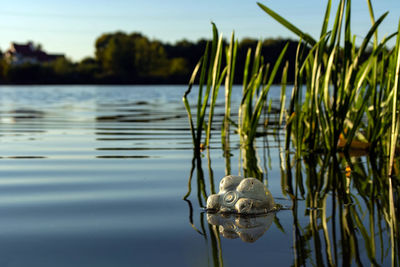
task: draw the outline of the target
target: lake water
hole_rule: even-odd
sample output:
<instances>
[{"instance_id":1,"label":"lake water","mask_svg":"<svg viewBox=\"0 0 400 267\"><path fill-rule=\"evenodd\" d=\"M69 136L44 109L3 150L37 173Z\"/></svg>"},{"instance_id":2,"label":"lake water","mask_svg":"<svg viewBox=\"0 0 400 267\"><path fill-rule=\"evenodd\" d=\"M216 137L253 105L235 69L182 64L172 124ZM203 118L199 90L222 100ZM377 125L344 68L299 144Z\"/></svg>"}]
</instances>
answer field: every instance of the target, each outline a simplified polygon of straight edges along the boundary
<instances>
[{"instance_id":1,"label":"lake water","mask_svg":"<svg viewBox=\"0 0 400 267\"><path fill-rule=\"evenodd\" d=\"M290 266L353 262L368 265L372 262L361 231L354 229L358 252L347 259L340 227L335 228L335 218L328 217L330 244L327 240L320 223L312 224L312 210L307 208L309 199L300 197L295 202L283 187L284 176L281 171L280 147L284 142L284 135L277 133L258 138L253 165L260 171L276 202L288 208L296 206L296 210L284 209L267 218L257 218L255 230L265 234L252 236L251 230L236 229L235 239L225 238L220 229L235 221L235 218L222 218L227 225L217 226L208 223L204 207L206 198L224 175L229 160L231 174L244 174L238 138L232 134L230 157L225 158L221 147L218 122L216 122L210 151L203 151L201 158L193 158L192 142L186 112L181 100L186 86L0 86L0 266L239 266ZM379 238L374 258L383 266L390 263L390 251L387 234L383 231ZM234 107L240 101L241 87L234 87ZM279 100L279 87L272 87L271 99ZM368 229L370 222L365 214L360 220ZM221 118L223 106L217 106L216 118ZM253 242L243 242L243 231ZM382 219L373 217L372 222L382 225ZM328 213L332 210L332 201L328 200ZM359 208L366 208L367 204L360 204Z\"/></svg>"}]
</instances>

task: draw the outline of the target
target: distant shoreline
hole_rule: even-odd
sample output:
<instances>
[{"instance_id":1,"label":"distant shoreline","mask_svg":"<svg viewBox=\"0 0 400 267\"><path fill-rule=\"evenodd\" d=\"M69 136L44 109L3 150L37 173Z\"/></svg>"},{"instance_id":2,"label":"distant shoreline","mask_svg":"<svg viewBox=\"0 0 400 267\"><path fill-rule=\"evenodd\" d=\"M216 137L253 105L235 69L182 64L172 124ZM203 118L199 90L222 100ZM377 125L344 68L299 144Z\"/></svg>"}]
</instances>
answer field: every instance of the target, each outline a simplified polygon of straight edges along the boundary
<instances>
[{"instance_id":1,"label":"distant shoreline","mask_svg":"<svg viewBox=\"0 0 400 267\"><path fill-rule=\"evenodd\" d=\"M55 85L64 86L126 86L130 85L139 86L163 85L174 85L185 86L189 84L187 83L176 83L173 82L169 83L0 83L0 87L3 86L50 86ZM242 86L242 84L240 83L236 83L233 85L238 86ZM293 83L288 81L287 85L293 85ZM278 83L273 83L273 85L281 85ZM222 83L221 88L225 87ZM197 85L199 84L195 84L195 86Z\"/></svg>"},{"instance_id":2,"label":"distant shoreline","mask_svg":"<svg viewBox=\"0 0 400 267\"><path fill-rule=\"evenodd\" d=\"M183 40L173 44L165 43L151 39L139 33L114 32L101 35L95 42L95 53L94 57L85 58L79 62L74 62L62 55L55 55L47 53L40 45L31 42L25 43L11 43L10 48L3 53L0 52L0 84L11 85L52 85L56 84L69 85L89 84L98 85L126 85L167 84L188 84L192 73L207 47L208 40L201 40L194 42ZM266 39L261 41L261 51L265 64L273 65L276 61L278 56L286 44L290 44L283 60L289 64L287 79L289 82L293 80L296 52L299 45L298 41L279 39ZM246 38L238 42L237 59L237 66L244 66L248 50L255 51L259 40ZM244 76L243 68L236 68L234 82L240 84ZM278 84L281 80L281 69L278 73L274 82ZM226 59L222 59L224 65Z\"/></svg>"}]
</instances>

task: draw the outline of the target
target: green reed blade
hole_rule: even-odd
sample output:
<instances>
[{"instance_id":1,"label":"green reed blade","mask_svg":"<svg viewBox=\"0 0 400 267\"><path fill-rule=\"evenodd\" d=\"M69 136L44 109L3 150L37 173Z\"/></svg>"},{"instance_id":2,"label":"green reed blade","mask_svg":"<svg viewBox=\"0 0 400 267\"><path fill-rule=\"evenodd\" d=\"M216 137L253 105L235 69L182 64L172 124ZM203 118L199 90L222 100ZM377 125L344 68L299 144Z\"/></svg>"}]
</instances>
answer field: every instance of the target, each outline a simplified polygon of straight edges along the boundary
<instances>
[{"instance_id":1,"label":"green reed blade","mask_svg":"<svg viewBox=\"0 0 400 267\"><path fill-rule=\"evenodd\" d=\"M251 48L249 48L247 52L246 57L244 68L243 79L243 92L245 92L247 88L248 77L248 73L251 57Z\"/></svg>"},{"instance_id":2,"label":"green reed blade","mask_svg":"<svg viewBox=\"0 0 400 267\"><path fill-rule=\"evenodd\" d=\"M197 141L195 132L193 122L191 111L189 103L187 99L188 94L190 93L192 88L195 81L196 76L201 64L202 64L203 58L201 58L197 64L191 76L191 79L190 79L188 88L184 95L182 99L184 103L188 116L189 120L191 133L192 135L193 145L196 146Z\"/></svg>"},{"instance_id":3,"label":"green reed blade","mask_svg":"<svg viewBox=\"0 0 400 267\"><path fill-rule=\"evenodd\" d=\"M287 60L282 74L281 85L281 92L280 101L281 103L280 108L279 125L282 125L283 121L283 117L285 112L286 96L286 95L287 75L289 66L289 62Z\"/></svg>"},{"instance_id":4,"label":"green reed blade","mask_svg":"<svg viewBox=\"0 0 400 267\"><path fill-rule=\"evenodd\" d=\"M260 39L257 44L253 60L253 65L251 73L251 77L257 75L258 71L259 71L262 58L261 53L262 43Z\"/></svg>"},{"instance_id":5,"label":"green reed blade","mask_svg":"<svg viewBox=\"0 0 400 267\"><path fill-rule=\"evenodd\" d=\"M331 8L331 0L329 0L327 3L327 5L324 18L322 27L320 37L323 37L327 32L328 25L329 21L330 12Z\"/></svg>"},{"instance_id":6,"label":"green reed blade","mask_svg":"<svg viewBox=\"0 0 400 267\"><path fill-rule=\"evenodd\" d=\"M197 142L196 146L199 150L200 147L202 134L202 130L207 128L203 126L204 125L204 121L206 109L209 97L210 89L207 85L204 95L204 97L202 93L205 82L205 80L207 73L207 68L209 60L209 43L207 43L205 51L203 58L203 62L199 81L199 89L198 100L197 113Z\"/></svg>"},{"instance_id":7,"label":"green reed blade","mask_svg":"<svg viewBox=\"0 0 400 267\"><path fill-rule=\"evenodd\" d=\"M331 53L329 57L328 62L326 69L326 73L324 78L323 95L324 103L328 113L331 111L330 106L331 106L329 102L329 89L331 78L334 60L334 59L336 55L336 46Z\"/></svg>"},{"instance_id":8,"label":"green reed blade","mask_svg":"<svg viewBox=\"0 0 400 267\"><path fill-rule=\"evenodd\" d=\"M225 82L225 87L231 89L233 85L234 81L235 68L236 64L236 58L237 54L238 42L235 38L234 31L231 36L229 47L227 48L226 55L226 59L228 67L228 70Z\"/></svg>"},{"instance_id":9,"label":"green reed blade","mask_svg":"<svg viewBox=\"0 0 400 267\"><path fill-rule=\"evenodd\" d=\"M211 91L212 85L213 68L215 59L216 57L216 53L218 45L218 31L216 25L212 22L213 38L211 48L211 52L208 58L209 62L207 66L207 85L205 94L202 107L201 116L202 119L201 124L202 126L204 123L204 119L206 110L208 103L209 95ZM207 126L205 129L207 130Z\"/></svg>"},{"instance_id":10,"label":"green reed blade","mask_svg":"<svg viewBox=\"0 0 400 267\"><path fill-rule=\"evenodd\" d=\"M379 65L377 56L374 60L373 69L372 68L371 86L373 87L372 98L373 107L378 107L378 91L382 91L384 90L379 90L378 85L379 84L378 79L378 71ZM375 119L377 117L377 113L374 108L370 113L367 108L366 113L368 120L368 126L366 130L370 141L373 147L375 142L375 136L372 136L371 129L380 128L378 119ZM370 14L371 24L374 25L375 23L375 18L373 9L371 1L367 0L368 9ZM373 48L376 52L378 44L378 31L375 31L374 36ZM384 62L384 59L380 60ZM374 119L372 119L371 116L372 115Z\"/></svg>"},{"instance_id":11,"label":"green reed blade","mask_svg":"<svg viewBox=\"0 0 400 267\"><path fill-rule=\"evenodd\" d=\"M219 41L219 37L218 30L215 24L213 22L212 24L213 36L212 47L210 57L210 62L208 72L208 76L207 85L209 88L212 87L213 77L214 73L214 69L213 67L215 64L215 60L217 59L217 55L216 54L218 50Z\"/></svg>"},{"instance_id":12,"label":"green reed blade","mask_svg":"<svg viewBox=\"0 0 400 267\"><path fill-rule=\"evenodd\" d=\"M276 61L273 69L269 77L269 79L268 83L263 89L260 96L259 96L253 113L251 117L251 122L248 136L248 140L251 144L252 143L255 137L258 124L260 116L266 100L266 97L273 82L275 78L277 72L280 66L287 49L289 45L289 43L287 43Z\"/></svg>"},{"instance_id":13,"label":"green reed blade","mask_svg":"<svg viewBox=\"0 0 400 267\"><path fill-rule=\"evenodd\" d=\"M364 39L358 51L358 54L356 59L358 62L358 60L364 53L366 48L369 43L372 36L376 32L378 27L382 22L388 14L388 12L386 12L380 17L370 29ZM357 61L356 63L358 63Z\"/></svg>"},{"instance_id":14,"label":"green reed blade","mask_svg":"<svg viewBox=\"0 0 400 267\"><path fill-rule=\"evenodd\" d=\"M238 117L239 133L241 137L245 136L250 123L250 120L252 112L252 105L253 97L256 91L260 86L262 79L263 67L256 69L255 65L260 65L262 61L261 57L260 48L260 41L257 45L258 49L258 52L255 52L254 58L252 62L253 64L252 68L252 72L249 78L249 74L250 64L252 55L250 47L247 52L245 66L244 70L243 87L242 99L240 104ZM252 73L256 70L259 73Z\"/></svg>"},{"instance_id":15,"label":"green reed blade","mask_svg":"<svg viewBox=\"0 0 400 267\"><path fill-rule=\"evenodd\" d=\"M297 72L301 73L304 72L309 60L313 60L314 54L316 50L319 50L318 56L321 58L324 51L325 51L325 47L326 39L330 37L331 33L332 32L328 32L321 36L321 37L317 43L308 51L308 55L306 57L302 62L304 62L300 65L299 66L299 71ZM299 42L299 45L301 45L301 42Z\"/></svg>"},{"instance_id":16,"label":"green reed blade","mask_svg":"<svg viewBox=\"0 0 400 267\"><path fill-rule=\"evenodd\" d=\"M351 51L354 46L353 47L351 32L351 0L347 0L346 7L345 22L345 26L344 45L344 57L345 63L343 64L348 64L352 61L351 56Z\"/></svg>"},{"instance_id":17,"label":"green reed blade","mask_svg":"<svg viewBox=\"0 0 400 267\"><path fill-rule=\"evenodd\" d=\"M222 35L221 35L218 40L217 49L215 55L214 64L212 68L212 80L211 84L212 88L211 100L209 110L208 124L205 143L206 147L210 146L209 145L210 140L211 136L212 120L213 120L214 110L217 98L220 85L222 81L222 79L226 72L226 68L224 68L224 70L221 75L220 71L222 56L222 50L223 52L222 45ZM220 75L222 76L220 80Z\"/></svg>"},{"instance_id":18,"label":"green reed blade","mask_svg":"<svg viewBox=\"0 0 400 267\"><path fill-rule=\"evenodd\" d=\"M290 142L292 133L292 129L297 126L296 120L300 115L298 107L299 99L301 99L300 94L301 96L300 86L303 84L302 79L303 75L302 72L299 72L300 67L300 61L302 57L304 50L302 47L302 40L300 40L296 50L295 69L295 76L294 85L291 94L290 103L288 113L288 117L286 123L285 151L288 151L290 147Z\"/></svg>"},{"instance_id":19,"label":"green reed blade","mask_svg":"<svg viewBox=\"0 0 400 267\"><path fill-rule=\"evenodd\" d=\"M275 78L277 72L285 55L289 45L289 43L287 43L281 52L278 58L275 62L274 68L269 76L269 80L267 86L271 86L272 85Z\"/></svg>"},{"instance_id":20,"label":"green reed blade","mask_svg":"<svg viewBox=\"0 0 400 267\"><path fill-rule=\"evenodd\" d=\"M400 20L399 20L397 40L395 48L395 52L394 57L397 61L394 75L395 79L393 87L392 120L392 126L390 142L390 149L389 172L389 176L391 176L393 168L394 159L398 136L399 134L400 114L396 114L399 112L397 107L398 97L399 84L400 66Z\"/></svg>"},{"instance_id":21,"label":"green reed blade","mask_svg":"<svg viewBox=\"0 0 400 267\"><path fill-rule=\"evenodd\" d=\"M231 104L231 96L235 73L236 59L237 52L238 42L235 38L234 33L232 33L230 42L229 46L226 50L226 54L227 70L225 81L225 107L224 122L222 126L221 136L223 144L227 143L229 139L230 122Z\"/></svg>"},{"instance_id":22,"label":"green reed blade","mask_svg":"<svg viewBox=\"0 0 400 267\"><path fill-rule=\"evenodd\" d=\"M258 2L258 6L264 11L278 22L297 35L312 46L315 45L316 42L309 34L305 33L288 21L264 5Z\"/></svg>"},{"instance_id":23,"label":"green reed blade","mask_svg":"<svg viewBox=\"0 0 400 267\"><path fill-rule=\"evenodd\" d=\"M367 3L370 15L371 23L373 26L375 23L375 18L373 9L372 5L371 0L367 0ZM374 49L378 44L378 33L377 30L374 34Z\"/></svg>"},{"instance_id":24,"label":"green reed blade","mask_svg":"<svg viewBox=\"0 0 400 267\"><path fill-rule=\"evenodd\" d=\"M204 97L199 95L199 98L203 99L203 101L198 123L198 132L199 130L198 137L199 145L200 147L202 129L206 129L206 144L210 137L209 128L205 122L205 118L206 110L208 105L208 101L210 97L210 93L212 89L213 79L214 74L213 72L215 64L216 52L217 54L219 40L218 37L218 31L216 25L212 22L213 35L213 39L211 47L211 53L208 57L208 49L207 52L207 57L206 57L209 61L208 65L204 65L204 71L203 81L205 81L205 76L207 75L206 89ZM211 98L213 98L212 94Z\"/></svg>"},{"instance_id":25,"label":"green reed blade","mask_svg":"<svg viewBox=\"0 0 400 267\"><path fill-rule=\"evenodd\" d=\"M362 106L356 111L356 115L353 119L352 117L353 123L353 124L349 132L346 137L347 139L347 141L345 147L346 150L350 148L351 142L353 141L355 134L356 136L357 130L358 130L365 113L366 108L368 103L367 101L362 101ZM364 99L369 99L372 93L372 87L368 87L368 89L366 93L363 95Z\"/></svg>"},{"instance_id":26,"label":"green reed blade","mask_svg":"<svg viewBox=\"0 0 400 267\"><path fill-rule=\"evenodd\" d=\"M203 58L202 66L200 74L199 85L198 99L197 108L197 114L198 118L197 123L197 128L201 127L202 124L199 118L200 118L202 112L203 100L203 90L204 82L206 74L206 68L208 63L209 43L210 42L207 42L204 54L202 58Z\"/></svg>"},{"instance_id":27,"label":"green reed blade","mask_svg":"<svg viewBox=\"0 0 400 267\"><path fill-rule=\"evenodd\" d=\"M341 0L338 6L338 8L336 14L335 19L332 30L330 48L331 46L332 50L336 43L337 46L339 46L340 40L340 36L342 23L343 15L344 10L345 2L344 0Z\"/></svg>"},{"instance_id":28,"label":"green reed blade","mask_svg":"<svg viewBox=\"0 0 400 267\"><path fill-rule=\"evenodd\" d=\"M249 135L249 132L252 127L252 123L253 107L252 103L253 101L253 96L254 96L257 89L261 86L263 78L264 66L261 66L257 75L253 77L252 81L248 84L251 85L246 95L245 104L241 107L244 108L244 115L242 119L241 132L243 134L247 137L247 141L245 142L250 141Z\"/></svg>"}]
</instances>

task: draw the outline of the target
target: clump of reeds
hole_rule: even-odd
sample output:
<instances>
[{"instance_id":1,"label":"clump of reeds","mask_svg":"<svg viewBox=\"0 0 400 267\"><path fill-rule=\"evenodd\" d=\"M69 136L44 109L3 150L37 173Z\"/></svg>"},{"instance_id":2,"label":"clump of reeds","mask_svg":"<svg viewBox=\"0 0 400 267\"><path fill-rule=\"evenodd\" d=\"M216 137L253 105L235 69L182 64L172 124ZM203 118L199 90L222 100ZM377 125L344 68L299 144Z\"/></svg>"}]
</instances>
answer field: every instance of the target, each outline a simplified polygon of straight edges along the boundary
<instances>
[{"instance_id":1,"label":"clump of reeds","mask_svg":"<svg viewBox=\"0 0 400 267\"><path fill-rule=\"evenodd\" d=\"M261 54L261 41L259 41L253 56L251 69L250 67L250 63L252 55L251 49L248 50L247 56L244 68L243 87L243 94L239 110L239 115L238 128L241 139L241 145L252 145L255 139L259 125L260 117L266 106L267 95L278 71L288 46L288 43L282 51L274 65L273 69L270 71L270 64L264 64ZM282 77L285 79L287 75L287 68L284 68Z\"/></svg>"},{"instance_id":2,"label":"clump of reeds","mask_svg":"<svg viewBox=\"0 0 400 267\"><path fill-rule=\"evenodd\" d=\"M192 74L188 89L185 93L183 99L188 115L195 149L199 150L204 147L208 147L210 141L212 124L215 106L220 86L225 78L225 111L224 120L222 126L222 143L226 145L229 139L230 125L232 121L230 117L231 109L231 94L235 75L237 48L238 45L233 33L229 44L225 48L222 40L222 36L218 36L218 32L216 27L213 23L213 40L211 44L211 52L208 44L203 56L195 68ZM251 49L248 50L244 68L243 87L243 94L238 113L239 115L239 120L237 124L237 130L240 135L241 145L252 145L255 139L261 115L266 106L267 96L270 88L273 83L288 46L286 45L271 70L269 64L265 64L261 52L261 40L253 53ZM195 83L198 78L198 87L197 118L196 125L194 125L191 109L187 97ZM202 143L202 133L205 129L206 135L204 143ZM283 79L286 79L287 67L283 69ZM226 64L222 66L222 58L225 53ZM208 120L206 121L206 115L207 107L209 107L208 116ZM205 92L203 92L205 86Z\"/></svg>"},{"instance_id":3,"label":"clump of reeds","mask_svg":"<svg viewBox=\"0 0 400 267\"><path fill-rule=\"evenodd\" d=\"M211 129L213 118L214 110L220 86L226 74L228 68L226 67L221 70L221 62L223 53L222 36L219 36L215 24L212 24L213 28L213 40L211 44L211 50L209 44L207 44L204 54L196 66L193 72L190 80L188 89L183 96L183 101L188 114L192 137L195 150L199 151L204 147L208 147L211 135ZM191 109L187 97L195 83L197 77L198 79L198 101L197 100L196 127L194 124ZM205 143L202 143L202 135L204 129L206 132ZM208 121L206 121L207 108L209 105L208 117ZM198 76L200 70L199 79Z\"/></svg>"},{"instance_id":4,"label":"clump of reeds","mask_svg":"<svg viewBox=\"0 0 400 267\"><path fill-rule=\"evenodd\" d=\"M378 27L386 17L387 12L375 20L371 2L367 1L370 11L372 26L362 41L360 46L356 45L355 37L351 30L351 0L341 0L338 5L331 29L328 30L332 1L328 1L319 39L316 40L264 5L257 3L264 11L301 38L297 54L294 83L289 108L285 110L285 83L287 66L283 71L281 116L280 121L286 121L286 150L294 146L300 157L301 151L313 152L317 151L328 152L347 151L355 149L384 154L391 157L389 167L391 173L395 153L398 146L399 118L399 56L400 52L398 42L393 50L387 49L387 42L398 35L397 32L378 41ZM237 128L242 145L252 145L257 135L261 113L266 107L266 101L269 89L274 80L286 50L286 46L272 68L264 63L261 54L261 42L254 51L248 50L245 66L236 66L237 43L233 34L229 44L225 47L213 23L213 41L207 47L203 56L194 70L188 89L183 99L189 116L194 145L196 149L209 146L215 104L220 86L225 78L225 113L222 131L222 143L226 145L229 139L231 95L235 72L235 68L244 67L243 94L238 113ZM197 80L199 89L195 126L187 97ZM201 141L203 129L206 133L203 146ZM224 55L226 63L222 67L222 59ZM205 117L209 106L208 118Z\"/></svg>"},{"instance_id":5,"label":"clump of reeds","mask_svg":"<svg viewBox=\"0 0 400 267\"><path fill-rule=\"evenodd\" d=\"M394 194L394 161L398 145L400 122L400 97L399 82L400 60L400 22L398 27L398 31L378 41L378 28L386 16L387 12L375 20L371 2L367 0L372 25L358 48L351 30L351 0L340 0L332 28L329 32L328 27L332 1L327 1L327 6L319 40L315 40L267 7L259 3L260 7L276 20L300 37L310 48L309 52L298 50L296 64L296 76L289 107L286 118L287 136L286 150L290 149L290 139L295 147L297 158L304 156L303 151L311 152L322 151L334 153L340 150L347 152L356 149L366 150L371 153L388 158L386 177L375 177L376 180L383 183L380 195L385 206L385 219L389 223L392 267L397 265L398 218L395 211L396 194ZM335 182L332 188L344 187L336 193L342 198L349 195L349 180L342 177L336 178L332 175L328 181ZM397 36L396 46L391 49L387 48L387 42ZM314 196L325 194L319 183ZM321 201L313 199L312 207L319 207ZM304 191L303 185L299 184L300 191ZM374 248L370 248L369 254L373 254ZM356 239L350 237L351 242Z\"/></svg>"},{"instance_id":6,"label":"clump of reeds","mask_svg":"<svg viewBox=\"0 0 400 267\"><path fill-rule=\"evenodd\" d=\"M299 50L297 61L295 83L291 100L291 108L287 115L287 124L288 134L292 136L296 148L300 150L315 151L322 149L326 151L348 150L357 147L360 143L362 149L369 149L384 141L386 131L392 122L388 118L388 114L395 114L394 110L390 113L390 103L396 102L398 98L397 92L393 88L396 75L393 61L398 55L398 51L388 51L385 45L396 33L389 36L378 43L377 32L378 28L388 13L383 14L376 22L373 13L371 4L368 0L371 13L372 26L358 48L351 30L351 0L340 0L332 28L328 32L328 26L331 10L331 1L328 1L319 41L315 40L308 34L302 31L264 5L257 3L263 10L287 28L299 36L311 49L305 55ZM373 37L373 47L367 47Z\"/></svg>"}]
</instances>

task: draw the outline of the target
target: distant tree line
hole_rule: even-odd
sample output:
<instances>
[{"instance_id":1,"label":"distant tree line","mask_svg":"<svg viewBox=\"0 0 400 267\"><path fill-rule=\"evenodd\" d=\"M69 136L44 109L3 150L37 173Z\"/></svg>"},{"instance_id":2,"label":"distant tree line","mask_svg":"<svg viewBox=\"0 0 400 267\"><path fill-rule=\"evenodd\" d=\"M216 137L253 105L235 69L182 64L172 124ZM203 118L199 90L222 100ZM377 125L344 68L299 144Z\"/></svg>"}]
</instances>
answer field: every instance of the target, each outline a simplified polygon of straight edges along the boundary
<instances>
[{"instance_id":1,"label":"distant tree line","mask_svg":"<svg viewBox=\"0 0 400 267\"><path fill-rule=\"evenodd\" d=\"M0 83L5 84L164 84L187 84L193 69L204 52L208 40L202 39L196 42L185 40L178 41L174 44L164 43L157 40L152 40L139 33L114 32L101 35L95 42L95 55L84 59L78 62L74 62L64 57L51 62L41 63L29 63L15 65L8 61L0 50ZM289 42L289 46L284 59L289 62L289 82L294 78L294 62L298 43L295 41L279 39L265 39L262 44L262 51L265 62L273 64L279 55L284 46ZM235 80L239 84L243 75L243 68L248 48L255 49L258 40L246 38L240 41L238 46L237 65ZM278 84L280 80L279 74L276 81Z\"/></svg>"}]
</instances>

